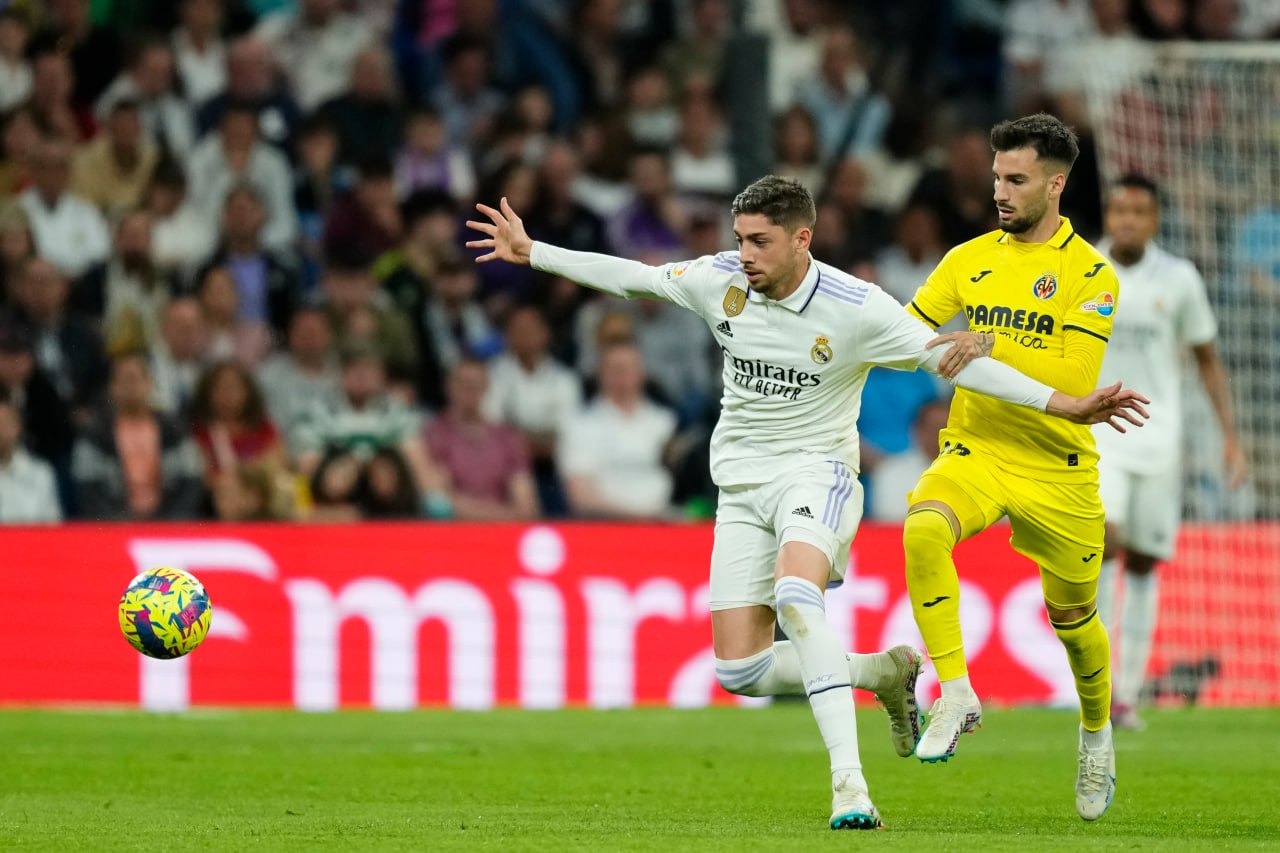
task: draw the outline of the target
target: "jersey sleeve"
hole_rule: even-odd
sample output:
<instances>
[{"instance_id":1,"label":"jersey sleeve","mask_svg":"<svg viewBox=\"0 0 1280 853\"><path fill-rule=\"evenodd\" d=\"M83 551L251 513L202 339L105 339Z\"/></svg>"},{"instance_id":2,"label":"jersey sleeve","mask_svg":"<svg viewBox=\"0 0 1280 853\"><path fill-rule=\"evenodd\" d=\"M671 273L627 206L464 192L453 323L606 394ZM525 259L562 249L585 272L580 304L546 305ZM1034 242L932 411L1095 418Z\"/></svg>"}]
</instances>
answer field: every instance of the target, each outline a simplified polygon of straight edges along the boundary
<instances>
[{"instance_id":1,"label":"jersey sleeve","mask_svg":"<svg viewBox=\"0 0 1280 853\"><path fill-rule=\"evenodd\" d=\"M536 269L558 275L594 289L622 298L651 297L665 300L702 314L699 292L700 285L705 285L710 275L710 257L658 266L651 266L635 261L602 254L570 250L535 241L531 250L530 263Z\"/></svg>"},{"instance_id":2,"label":"jersey sleeve","mask_svg":"<svg viewBox=\"0 0 1280 853\"><path fill-rule=\"evenodd\" d=\"M924 283L916 292L907 307L912 314L935 329L947 323L962 309L962 303L955 283L956 253L953 249L942 260Z\"/></svg>"},{"instance_id":3,"label":"jersey sleeve","mask_svg":"<svg viewBox=\"0 0 1280 853\"><path fill-rule=\"evenodd\" d=\"M1187 285L1187 292L1178 307L1177 326L1178 339L1186 345L1195 346L1212 342L1217 337L1217 322L1207 294L1207 290L1204 280L1192 264L1187 263L1185 268Z\"/></svg>"},{"instance_id":4,"label":"jersey sleeve","mask_svg":"<svg viewBox=\"0 0 1280 853\"><path fill-rule=\"evenodd\" d=\"M936 334L913 312L906 309L879 287L873 287L870 291L861 316L864 325L860 337L861 356L864 362L900 370L914 370L925 364L929 354L925 346Z\"/></svg>"},{"instance_id":5,"label":"jersey sleeve","mask_svg":"<svg viewBox=\"0 0 1280 853\"><path fill-rule=\"evenodd\" d=\"M1061 356L1047 356L1038 351L1023 348L1004 335L996 334L992 356L1025 374L1055 389L1073 396L1085 396L1096 388L1119 297L1119 282L1111 266L1103 265L1089 278L1080 276L1068 293L1069 306L1062 325L1063 347Z\"/></svg>"}]
</instances>

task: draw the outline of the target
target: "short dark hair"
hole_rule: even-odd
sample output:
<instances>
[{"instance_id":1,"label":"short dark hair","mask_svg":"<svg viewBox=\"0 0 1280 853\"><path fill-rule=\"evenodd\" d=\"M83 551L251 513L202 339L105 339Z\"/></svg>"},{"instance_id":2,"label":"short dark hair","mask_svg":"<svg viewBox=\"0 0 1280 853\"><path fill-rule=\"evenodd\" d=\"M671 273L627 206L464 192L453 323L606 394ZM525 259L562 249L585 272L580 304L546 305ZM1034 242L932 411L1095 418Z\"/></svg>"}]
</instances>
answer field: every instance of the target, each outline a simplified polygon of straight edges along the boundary
<instances>
[{"instance_id":1,"label":"short dark hair","mask_svg":"<svg viewBox=\"0 0 1280 853\"><path fill-rule=\"evenodd\" d=\"M213 411L212 398L215 384L224 373L233 373L239 378L245 389L246 395L242 417L247 424L258 427L267 420L264 396L261 388L248 370L235 361L222 361L212 365L199 377L191 405L190 419L194 424L206 426L213 422Z\"/></svg>"},{"instance_id":2,"label":"short dark hair","mask_svg":"<svg viewBox=\"0 0 1280 853\"><path fill-rule=\"evenodd\" d=\"M1053 160L1063 164L1068 173L1079 155L1079 140L1074 130L1055 117L1044 112L1015 119L1003 121L995 125L990 132L990 144L994 152L1004 152L1027 147L1033 148L1040 159Z\"/></svg>"},{"instance_id":3,"label":"short dark hair","mask_svg":"<svg viewBox=\"0 0 1280 853\"><path fill-rule=\"evenodd\" d=\"M803 227L812 228L816 221L816 208L812 195L801 183L793 179L776 175L769 175L755 181L740 192L732 202L731 212L734 217L743 214L758 214L766 216L772 224L782 227L790 233Z\"/></svg>"},{"instance_id":4,"label":"short dark hair","mask_svg":"<svg viewBox=\"0 0 1280 853\"><path fill-rule=\"evenodd\" d=\"M1136 189L1147 192L1158 206L1160 200L1160 192L1156 183L1145 175L1137 172L1128 172L1115 181L1112 189Z\"/></svg>"}]
</instances>

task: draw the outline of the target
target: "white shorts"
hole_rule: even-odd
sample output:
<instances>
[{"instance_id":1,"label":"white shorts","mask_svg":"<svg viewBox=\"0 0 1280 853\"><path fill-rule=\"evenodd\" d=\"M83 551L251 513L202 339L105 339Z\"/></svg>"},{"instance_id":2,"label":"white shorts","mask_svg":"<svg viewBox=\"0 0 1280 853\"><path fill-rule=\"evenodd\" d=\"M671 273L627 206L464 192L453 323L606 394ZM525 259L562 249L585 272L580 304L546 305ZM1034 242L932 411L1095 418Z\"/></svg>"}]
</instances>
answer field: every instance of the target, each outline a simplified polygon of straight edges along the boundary
<instances>
[{"instance_id":1,"label":"white shorts","mask_svg":"<svg viewBox=\"0 0 1280 853\"><path fill-rule=\"evenodd\" d=\"M1131 472L1104 461L1099 466L1099 487L1107 522L1120 527L1122 544L1127 549L1163 560L1173 558L1177 533L1181 518L1181 472L1175 467L1162 472L1148 474Z\"/></svg>"},{"instance_id":2,"label":"white shorts","mask_svg":"<svg viewBox=\"0 0 1280 853\"><path fill-rule=\"evenodd\" d=\"M803 464L765 485L729 487L720 490L710 574L710 607L712 611L752 605L774 606L775 563L780 545L792 541L806 542L820 549L832 564L829 583L840 584L846 571L851 544L863 510L863 490L851 468L835 459Z\"/></svg>"}]
</instances>

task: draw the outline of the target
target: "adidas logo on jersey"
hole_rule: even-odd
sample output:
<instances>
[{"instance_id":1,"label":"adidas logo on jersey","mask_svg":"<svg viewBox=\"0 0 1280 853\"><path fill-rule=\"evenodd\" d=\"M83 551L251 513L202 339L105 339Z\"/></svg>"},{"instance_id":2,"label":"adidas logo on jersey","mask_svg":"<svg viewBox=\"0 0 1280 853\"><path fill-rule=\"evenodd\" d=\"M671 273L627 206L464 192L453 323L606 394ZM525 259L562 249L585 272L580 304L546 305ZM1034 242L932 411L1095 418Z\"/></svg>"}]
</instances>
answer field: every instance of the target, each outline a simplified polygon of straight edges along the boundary
<instances>
[{"instance_id":1,"label":"adidas logo on jersey","mask_svg":"<svg viewBox=\"0 0 1280 853\"><path fill-rule=\"evenodd\" d=\"M732 339L733 335L729 322L726 320L719 323L716 327L717 331Z\"/></svg>"},{"instance_id":2,"label":"adidas logo on jersey","mask_svg":"<svg viewBox=\"0 0 1280 853\"><path fill-rule=\"evenodd\" d=\"M809 519L813 519L813 516L808 506L803 506L793 510L791 514Z\"/></svg>"}]
</instances>

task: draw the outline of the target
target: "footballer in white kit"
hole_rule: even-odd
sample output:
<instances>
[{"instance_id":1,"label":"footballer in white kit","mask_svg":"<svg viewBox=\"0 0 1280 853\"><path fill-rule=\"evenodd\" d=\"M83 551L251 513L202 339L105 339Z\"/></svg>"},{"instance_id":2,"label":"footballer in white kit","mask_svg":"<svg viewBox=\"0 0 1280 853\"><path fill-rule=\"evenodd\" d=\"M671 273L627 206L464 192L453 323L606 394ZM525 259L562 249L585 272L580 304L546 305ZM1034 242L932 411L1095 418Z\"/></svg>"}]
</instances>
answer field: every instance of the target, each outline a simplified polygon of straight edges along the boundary
<instances>
[{"instance_id":1,"label":"footballer in white kit","mask_svg":"<svg viewBox=\"0 0 1280 853\"><path fill-rule=\"evenodd\" d=\"M911 755L919 734L914 688L922 654L904 645L880 654L847 655L826 618L824 589L842 578L862 508L856 427L865 375L874 364L907 369L938 365L944 350L928 348L936 334L877 287L813 259L808 250L816 216L810 193L794 181L769 175L746 188L733 202L734 226L740 250L659 266L534 243L504 198L499 209L476 206L490 221L467 224L488 237L466 245L489 250L479 261L499 259L530 265L617 296L662 298L694 311L709 324L724 355L722 412L711 441L711 473L720 490L710 578L713 640L717 680L726 690L743 695L807 695L831 758L832 829L869 829L882 825L868 794L857 746L852 687L873 690L889 712L894 747L901 756ZM1082 423L1130 421L1139 425L1144 397L1112 386L1080 399L1061 394L990 358L974 360L954 381L963 386ZM787 641L774 642L775 614Z\"/></svg>"},{"instance_id":2,"label":"footballer in white kit","mask_svg":"<svg viewBox=\"0 0 1280 853\"><path fill-rule=\"evenodd\" d=\"M1115 571L1119 556L1123 555L1125 593L1120 618L1112 717L1118 727L1140 728L1142 724L1134 710L1147 668L1155 624L1157 593L1155 565L1173 556L1181 513L1182 404L1182 356L1190 348L1224 434L1224 465L1229 485L1236 486L1244 479L1245 463L1234 429L1226 373L1214 347L1217 326L1202 277L1190 260L1170 254L1152 241L1159 227L1157 186L1143 176L1131 175L1121 178L1108 195L1105 212L1106 239L1097 247L1112 261L1125 297L1115 319L1101 369L1101 381L1122 379L1150 395L1149 420L1144 429L1122 436L1110 429L1094 429L1099 454L1100 492L1106 514L1106 544L1099 582L1098 608L1104 624L1111 626L1117 580Z\"/></svg>"}]
</instances>

